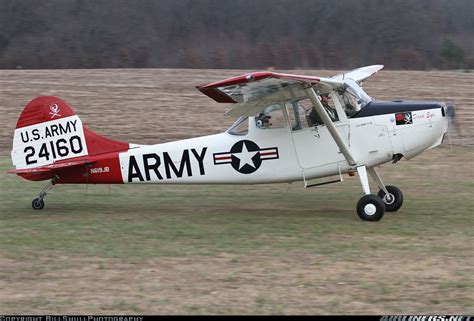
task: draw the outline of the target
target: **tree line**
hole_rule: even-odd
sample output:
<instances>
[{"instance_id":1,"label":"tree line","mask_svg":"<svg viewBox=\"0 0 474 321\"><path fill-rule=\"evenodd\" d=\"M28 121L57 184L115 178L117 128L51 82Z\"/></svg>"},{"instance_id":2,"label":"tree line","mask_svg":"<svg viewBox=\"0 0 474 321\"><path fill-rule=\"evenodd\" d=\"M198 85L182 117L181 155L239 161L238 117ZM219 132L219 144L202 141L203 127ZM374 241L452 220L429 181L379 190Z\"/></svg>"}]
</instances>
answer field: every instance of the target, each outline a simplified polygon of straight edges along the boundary
<instances>
[{"instance_id":1,"label":"tree line","mask_svg":"<svg viewBox=\"0 0 474 321\"><path fill-rule=\"evenodd\" d=\"M474 1L470 0L276 0L52 0L45 1L29 0L0 0L0 68L230 68L246 69L274 67L280 69L309 68L324 68L343 69L370 64L383 64L390 69L472 69L474 65Z\"/></svg>"}]
</instances>

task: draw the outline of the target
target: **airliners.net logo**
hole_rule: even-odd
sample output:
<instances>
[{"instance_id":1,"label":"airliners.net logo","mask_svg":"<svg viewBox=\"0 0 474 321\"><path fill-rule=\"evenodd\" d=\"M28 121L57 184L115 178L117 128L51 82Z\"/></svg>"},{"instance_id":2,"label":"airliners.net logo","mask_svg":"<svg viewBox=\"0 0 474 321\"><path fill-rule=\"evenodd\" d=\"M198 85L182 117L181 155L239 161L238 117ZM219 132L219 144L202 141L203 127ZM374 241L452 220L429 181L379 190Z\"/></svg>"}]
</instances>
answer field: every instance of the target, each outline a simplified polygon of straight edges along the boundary
<instances>
[{"instance_id":1,"label":"airliners.net logo","mask_svg":"<svg viewBox=\"0 0 474 321\"><path fill-rule=\"evenodd\" d=\"M474 318L470 316L441 316L428 315L424 316L384 316L379 320L382 321L474 321Z\"/></svg>"}]
</instances>

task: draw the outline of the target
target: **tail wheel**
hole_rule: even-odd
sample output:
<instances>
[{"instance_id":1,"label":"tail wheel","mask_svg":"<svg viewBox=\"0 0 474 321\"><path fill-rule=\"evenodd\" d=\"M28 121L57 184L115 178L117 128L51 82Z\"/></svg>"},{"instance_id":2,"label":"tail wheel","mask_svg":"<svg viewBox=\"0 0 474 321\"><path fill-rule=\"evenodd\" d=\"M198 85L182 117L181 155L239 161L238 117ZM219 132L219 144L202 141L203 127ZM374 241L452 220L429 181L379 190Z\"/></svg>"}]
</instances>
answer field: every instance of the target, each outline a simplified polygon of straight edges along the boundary
<instances>
[{"instance_id":1,"label":"tail wheel","mask_svg":"<svg viewBox=\"0 0 474 321\"><path fill-rule=\"evenodd\" d=\"M32 202L32 208L36 210L41 210L43 209L45 205L44 200L39 198L35 198Z\"/></svg>"},{"instance_id":2,"label":"tail wheel","mask_svg":"<svg viewBox=\"0 0 474 321\"><path fill-rule=\"evenodd\" d=\"M395 186L393 186L387 185L386 188L388 192L388 194L384 194L386 193L381 189L378 193L378 197L380 197L385 205L385 210L388 212L394 212L398 210L402 206L403 202L403 195L400 189Z\"/></svg>"},{"instance_id":3,"label":"tail wheel","mask_svg":"<svg viewBox=\"0 0 474 321\"><path fill-rule=\"evenodd\" d=\"M384 215L385 211L385 207L384 203L381 198L377 196L372 194L368 194L363 196L357 203L357 213L360 219L368 221L379 221Z\"/></svg>"}]
</instances>

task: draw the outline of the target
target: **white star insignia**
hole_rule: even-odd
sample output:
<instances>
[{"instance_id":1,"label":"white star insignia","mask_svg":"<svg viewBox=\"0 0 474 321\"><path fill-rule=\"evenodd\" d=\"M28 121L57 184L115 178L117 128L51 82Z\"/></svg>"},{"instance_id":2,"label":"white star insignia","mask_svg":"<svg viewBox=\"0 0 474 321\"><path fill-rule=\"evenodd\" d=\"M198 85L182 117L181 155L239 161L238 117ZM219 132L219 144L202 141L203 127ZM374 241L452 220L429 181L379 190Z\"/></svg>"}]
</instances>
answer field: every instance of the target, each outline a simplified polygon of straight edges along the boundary
<instances>
[{"instance_id":1,"label":"white star insignia","mask_svg":"<svg viewBox=\"0 0 474 321\"><path fill-rule=\"evenodd\" d=\"M254 168L256 168L256 167L252 159L258 152L259 151L254 151L252 152L248 151L247 147L245 143L243 143L242 151L238 153L234 153L232 154L240 160L239 166L239 170L240 170L247 164Z\"/></svg>"}]
</instances>

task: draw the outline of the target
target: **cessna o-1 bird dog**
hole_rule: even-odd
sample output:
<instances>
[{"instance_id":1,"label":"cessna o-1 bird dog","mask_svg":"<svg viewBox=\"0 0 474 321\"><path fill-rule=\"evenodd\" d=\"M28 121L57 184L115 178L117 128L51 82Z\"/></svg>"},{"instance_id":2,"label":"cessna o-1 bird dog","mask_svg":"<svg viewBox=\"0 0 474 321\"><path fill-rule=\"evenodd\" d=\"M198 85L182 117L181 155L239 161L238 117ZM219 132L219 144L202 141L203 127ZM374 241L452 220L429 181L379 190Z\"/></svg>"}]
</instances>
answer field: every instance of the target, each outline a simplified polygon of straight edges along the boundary
<instances>
[{"instance_id":1,"label":"cessna o-1 bird dog","mask_svg":"<svg viewBox=\"0 0 474 321\"><path fill-rule=\"evenodd\" d=\"M357 203L357 214L362 220L379 221L386 211L397 211L403 204L403 194L397 187L385 185L375 169L379 165L389 162L397 163L402 157L409 159L441 143L448 126L448 115L455 110L441 102L376 101L362 90L362 81L382 69L381 64L361 68L329 78L315 77L269 72L255 72L196 87L203 93L220 103L230 103L231 107L226 114L236 118L236 122L224 133L154 145L139 145L112 140L99 135L86 128L68 104L57 97L45 96L34 99L25 108L17 122L11 156L16 169L9 171L30 181L51 180L32 202L32 207L37 210L43 209L45 195L56 184L170 183L175 184L253 184L303 181L305 187L343 181L343 174L358 175L364 194ZM370 194L368 175L372 178L380 189L377 194ZM337 175L338 179L319 183L311 183L310 180Z\"/></svg>"}]
</instances>

